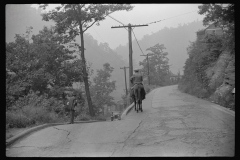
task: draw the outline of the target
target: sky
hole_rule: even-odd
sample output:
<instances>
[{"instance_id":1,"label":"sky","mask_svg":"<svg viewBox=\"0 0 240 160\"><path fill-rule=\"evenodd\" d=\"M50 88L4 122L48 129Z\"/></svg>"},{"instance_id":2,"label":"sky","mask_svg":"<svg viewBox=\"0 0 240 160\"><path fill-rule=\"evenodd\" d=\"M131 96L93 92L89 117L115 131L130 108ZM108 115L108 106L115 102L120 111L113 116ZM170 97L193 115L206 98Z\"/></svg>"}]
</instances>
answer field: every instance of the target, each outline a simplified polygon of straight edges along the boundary
<instances>
[{"instance_id":1,"label":"sky","mask_svg":"<svg viewBox=\"0 0 240 160\"><path fill-rule=\"evenodd\" d=\"M170 27L174 28L181 24L186 24L198 20L202 20L204 16L197 13L199 4L131 4L135 7L130 11L120 11L112 13L110 16L116 19L124 24L140 25L161 20L163 21L151 24L147 26L134 28L134 32L136 36L137 40L141 40L144 35L150 35L166 27L170 28ZM33 26L33 33L36 34L42 29L45 24L47 26L54 25L53 22L48 22L42 21L38 8L37 4L22 4L18 5L6 5L6 42L14 41L15 34L21 34L25 33L27 26ZM106 42L109 44L110 48L114 49L120 45L125 45L128 41L128 32L123 28L112 28L110 27L122 25L108 16L106 19L100 22L100 26L94 25L85 32L90 34L99 42ZM49 10L57 6L57 4L50 4ZM37 16L31 13L35 10ZM135 39L133 35L132 34L132 39Z\"/></svg>"},{"instance_id":2,"label":"sky","mask_svg":"<svg viewBox=\"0 0 240 160\"><path fill-rule=\"evenodd\" d=\"M142 39L146 35L150 35L166 27L169 28L175 28L179 25L187 24L191 22L199 20L203 20L204 16L197 13L199 4L130 4L135 7L130 11L118 11L109 15L127 26L130 22L131 25L141 25L156 21L163 20L159 22L150 24L148 26L140 27L135 27L133 30L138 41ZM14 41L15 34L24 34L26 31L26 27L33 26L33 34L38 34L40 30L42 30L44 26L54 25L54 23L49 21L50 22L43 21L41 16L42 10L38 8L39 4L10 4L5 6L6 18L6 33L6 42L10 42ZM109 17L106 17L106 19L100 22L100 26L94 25L85 32L92 35L98 42L105 42L109 44L110 48L114 50L114 49L120 45L126 45L128 42L128 31L123 28L110 28L116 26L123 25ZM48 11L54 8L60 4L49 4ZM170 68L173 70L178 70L173 64ZM132 36L132 40L136 40L133 34ZM144 49L143 52L147 52Z\"/></svg>"},{"instance_id":3,"label":"sky","mask_svg":"<svg viewBox=\"0 0 240 160\"><path fill-rule=\"evenodd\" d=\"M199 20L203 19L203 16L197 14L198 6L197 4L133 4L135 7L130 11L122 11L111 14L111 16L124 24L140 25L160 20L165 19L193 11L197 12L190 13L185 15L170 19L160 22L151 24L147 26L141 27L137 27L133 30L138 40L142 39L144 35L150 35L166 27L176 27L180 24L188 23L198 19ZM123 28L110 28L113 26L117 26L122 25L109 17L106 20L100 23L101 26L95 26L88 31L93 33L91 34L98 39L96 40L101 40L101 38L108 43L109 43L110 47L115 48L119 45L125 45L128 41L128 31ZM100 35L98 37L97 33ZM134 36L131 37L134 39Z\"/></svg>"}]
</instances>

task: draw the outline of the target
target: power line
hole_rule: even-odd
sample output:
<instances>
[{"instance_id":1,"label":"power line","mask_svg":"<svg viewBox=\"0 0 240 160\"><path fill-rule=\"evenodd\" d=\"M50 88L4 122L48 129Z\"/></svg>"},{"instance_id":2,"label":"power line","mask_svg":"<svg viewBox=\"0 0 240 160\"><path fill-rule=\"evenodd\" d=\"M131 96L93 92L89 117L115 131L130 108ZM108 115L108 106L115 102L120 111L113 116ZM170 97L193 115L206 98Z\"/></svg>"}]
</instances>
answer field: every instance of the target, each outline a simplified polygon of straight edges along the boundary
<instances>
[{"instance_id":1,"label":"power line","mask_svg":"<svg viewBox=\"0 0 240 160\"><path fill-rule=\"evenodd\" d=\"M187 14L192 13L198 11L196 10L194 11L188 12L183 14L168 18L157 21L152 22L148 23L147 22L147 26L149 24L155 23L166 20L177 17ZM143 55L144 55L144 54L139 44L134 32L133 33L133 29L132 31L139 47ZM109 15L108 14L109 17L123 25L125 25L123 23L117 20ZM125 27L123 28L127 30Z\"/></svg>"},{"instance_id":2,"label":"power line","mask_svg":"<svg viewBox=\"0 0 240 160\"><path fill-rule=\"evenodd\" d=\"M172 17L160 20L148 23L147 24L157 23L158 22L166 20L177 17L187 14L198 11L199 10L195 10L195 11L188 12L183 14Z\"/></svg>"},{"instance_id":3,"label":"power line","mask_svg":"<svg viewBox=\"0 0 240 160\"><path fill-rule=\"evenodd\" d=\"M123 23L119 21L112 17L113 16L108 15L109 17L123 25L125 25Z\"/></svg>"},{"instance_id":4,"label":"power line","mask_svg":"<svg viewBox=\"0 0 240 160\"><path fill-rule=\"evenodd\" d=\"M132 29L132 31L133 33L138 45L143 55L144 55L144 54L139 44L134 32L133 31Z\"/></svg>"},{"instance_id":5,"label":"power line","mask_svg":"<svg viewBox=\"0 0 240 160\"><path fill-rule=\"evenodd\" d=\"M134 32L133 31L132 29L132 33L133 32L135 38L140 49L143 54L144 56L144 54L138 42ZM109 15L108 16L121 24L124 25L123 23L117 20ZM127 30L125 27L124 28Z\"/></svg>"},{"instance_id":6,"label":"power line","mask_svg":"<svg viewBox=\"0 0 240 160\"><path fill-rule=\"evenodd\" d=\"M118 22L124 26L125 25L121 22L117 20L109 15L108 14L109 17ZM127 30L125 27L123 28Z\"/></svg>"}]
</instances>

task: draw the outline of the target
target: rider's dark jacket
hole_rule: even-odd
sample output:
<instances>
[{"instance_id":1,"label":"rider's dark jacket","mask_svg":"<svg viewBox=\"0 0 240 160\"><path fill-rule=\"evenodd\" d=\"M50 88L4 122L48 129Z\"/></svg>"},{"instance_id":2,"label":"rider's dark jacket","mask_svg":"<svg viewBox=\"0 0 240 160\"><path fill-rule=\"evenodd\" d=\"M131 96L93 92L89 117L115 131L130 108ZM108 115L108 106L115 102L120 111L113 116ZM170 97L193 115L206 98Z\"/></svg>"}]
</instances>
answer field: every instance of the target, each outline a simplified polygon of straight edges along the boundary
<instances>
[{"instance_id":1,"label":"rider's dark jacket","mask_svg":"<svg viewBox=\"0 0 240 160\"><path fill-rule=\"evenodd\" d=\"M143 97L144 100L145 98L145 93L146 95L145 90L143 86L143 85L142 81L143 83L143 76L139 73L135 73L130 79L130 80L133 85L133 87L131 89L130 96L133 97L134 97L133 88L134 88L138 87L134 85L138 83L142 84L142 85L141 88L143 89L141 89Z\"/></svg>"},{"instance_id":2,"label":"rider's dark jacket","mask_svg":"<svg viewBox=\"0 0 240 160\"><path fill-rule=\"evenodd\" d=\"M133 75L130 79L130 81L134 84L138 83L142 83L143 79L142 75L140 73L137 73L133 74Z\"/></svg>"}]
</instances>

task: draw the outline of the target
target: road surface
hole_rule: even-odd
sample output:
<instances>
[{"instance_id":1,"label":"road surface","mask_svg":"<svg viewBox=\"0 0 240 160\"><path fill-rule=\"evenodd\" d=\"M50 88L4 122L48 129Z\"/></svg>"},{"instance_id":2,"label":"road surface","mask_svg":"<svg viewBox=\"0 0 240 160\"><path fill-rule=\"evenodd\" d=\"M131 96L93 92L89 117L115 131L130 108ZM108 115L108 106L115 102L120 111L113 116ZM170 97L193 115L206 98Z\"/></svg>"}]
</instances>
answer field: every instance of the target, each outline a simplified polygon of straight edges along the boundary
<instances>
[{"instance_id":1,"label":"road surface","mask_svg":"<svg viewBox=\"0 0 240 160\"><path fill-rule=\"evenodd\" d=\"M102 157L125 157L138 156L142 157L161 156L169 156L173 157L177 156L195 156L199 157L218 156L235 156L235 112L220 106L184 93L182 93L178 90L176 85L156 89L149 93L143 103L143 112L137 113L133 110L121 120L90 123L83 123L55 126L46 128L36 132L17 142L10 147L6 149L6 156L11 157Z\"/></svg>"}]
</instances>

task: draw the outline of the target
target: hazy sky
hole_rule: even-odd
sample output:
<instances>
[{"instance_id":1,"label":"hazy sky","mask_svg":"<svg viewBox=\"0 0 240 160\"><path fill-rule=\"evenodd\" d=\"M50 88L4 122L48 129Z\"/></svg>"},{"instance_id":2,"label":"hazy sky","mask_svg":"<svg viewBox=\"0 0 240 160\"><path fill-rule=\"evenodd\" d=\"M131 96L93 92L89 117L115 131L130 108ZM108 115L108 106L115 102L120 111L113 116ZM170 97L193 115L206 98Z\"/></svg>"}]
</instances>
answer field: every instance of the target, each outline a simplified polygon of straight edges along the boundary
<instances>
[{"instance_id":1,"label":"hazy sky","mask_svg":"<svg viewBox=\"0 0 240 160\"><path fill-rule=\"evenodd\" d=\"M155 32L156 32L165 27L176 27L180 24L185 24L197 20L202 20L204 16L197 14L199 4L131 4L135 6L132 11L121 11L113 13L109 15L118 20L126 25L130 23L134 25L144 24L164 19L172 18L161 22L151 24L145 27L137 27L133 30L138 40L142 39L144 35L148 34L150 35ZM41 20L40 12L37 11L37 4L29 4L23 5L6 5L6 42L14 41L14 37L16 33L21 34L25 33L27 26L33 26L33 33L36 34L42 29L44 25L54 25L50 22L46 22ZM128 35L127 31L123 28L118 28L112 29L111 26L117 26L122 25L108 16L105 20L100 22L100 26L95 25L89 29L86 33L90 33L98 42L107 42L112 49L114 49L120 45L125 45L128 41ZM178 17L174 17L182 14L186 15L184 15ZM192 12L192 13L184 14L188 12ZM132 34L132 39L135 39Z\"/></svg>"}]
</instances>

